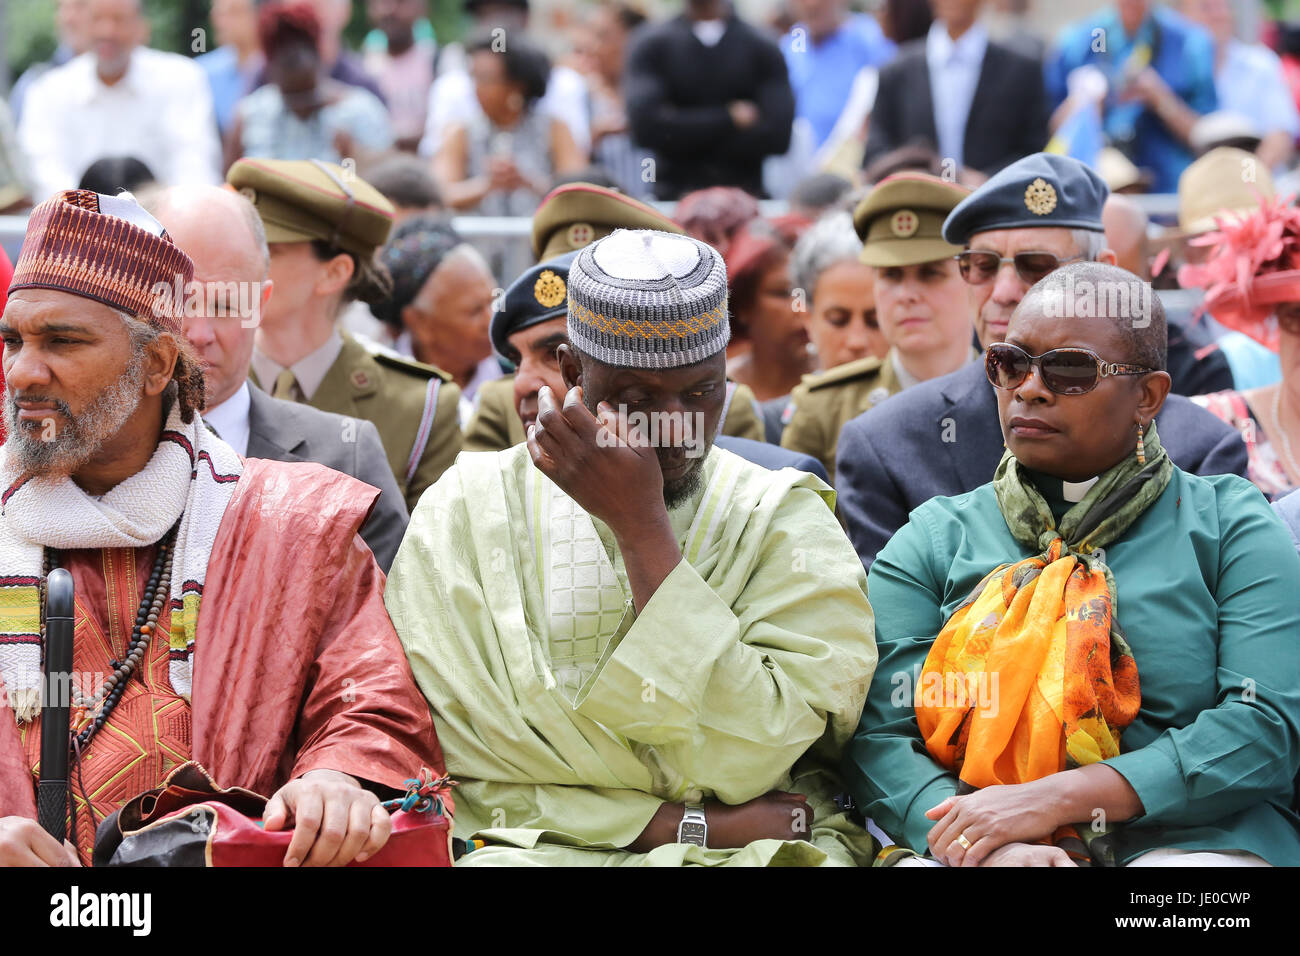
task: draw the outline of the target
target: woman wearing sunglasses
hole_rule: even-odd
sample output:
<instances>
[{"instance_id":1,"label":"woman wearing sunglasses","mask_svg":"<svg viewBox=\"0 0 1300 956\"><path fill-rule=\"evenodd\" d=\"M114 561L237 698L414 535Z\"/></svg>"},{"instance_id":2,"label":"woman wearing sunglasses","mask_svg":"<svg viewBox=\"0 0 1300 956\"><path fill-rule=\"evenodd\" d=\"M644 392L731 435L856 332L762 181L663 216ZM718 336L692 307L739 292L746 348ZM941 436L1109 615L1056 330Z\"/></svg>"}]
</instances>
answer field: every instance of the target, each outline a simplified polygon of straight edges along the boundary
<instances>
[{"instance_id":1,"label":"woman wearing sunglasses","mask_svg":"<svg viewBox=\"0 0 1300 956\"><path fill-rule=\"evenodd\" d=\"M901 845L944 865L1300 865L1300 823L1290 810L1300 751L1300 555L1256 487L1236 476L1195 477L1172 464L1152 423L1168 393L1165 317L1157 298L1133 316L1063 317L1048 302L1083 284L1132 283L1132 275L1112 266L1082 262L1063 267L1030 290L1011 318L1006 340L986 350L1007 449L991 483L954 498L933 498L882 548L868 575L881 658L857 734L846 755L847 778L863 811ZM893 860L922 863L903 849Z\"/></svg>"},{"instance_id":2,"label":"woman wearing sunglasses","mask_svg":"<svg viewBox=\"0 0 1300 956\"><path fill-rule=\"evenodd\" d=\"M922 173L905 173L883 179L856 208L852 222L863 244L859 260L872 268L876 318L889 351L884 358L865 357L807 377L794 389L785 415L787 423L781 441L784 447L817 457L834 477L836 445L843 424L911 385L953 372L975 357L972 316L967 291L954 257L962 248L942 240L943 219L970 193L966 188Z\"/></svg>"},{"instance_id":3,"label":"woman wearing sunglasses","mask_svg":"<svg viewBox=\"0 0 1300 956\"><path fill-rule=\"evenodd\" d=\"M1222 221L1220 230L1193 241L1193 245L1210 246L1210 256L1200 265L1185 265L1178 271L1181 285L1206 289L1206 309L1221 323L1252 338L1279 355L1282 372L1281 382L1245 391L1227 390L1192 399L1241 431L1249 456L1248 477L1272 500L1300 486L1300 212L1285 199L1262 201L1259 209L1247 217Z\"/></svg>"}]
</instances>

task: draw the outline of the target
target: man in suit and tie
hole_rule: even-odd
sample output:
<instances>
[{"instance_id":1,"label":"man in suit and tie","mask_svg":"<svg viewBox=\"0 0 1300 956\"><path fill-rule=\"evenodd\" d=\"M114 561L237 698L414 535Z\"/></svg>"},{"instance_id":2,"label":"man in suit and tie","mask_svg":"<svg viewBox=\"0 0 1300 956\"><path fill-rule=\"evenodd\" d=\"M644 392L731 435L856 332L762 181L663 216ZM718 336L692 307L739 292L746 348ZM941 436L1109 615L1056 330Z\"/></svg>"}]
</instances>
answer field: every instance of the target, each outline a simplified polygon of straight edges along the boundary
<instances>
[{"instance_id":1,"label":"man in suit and tie","mask_svg":"<svg viewBox=\"0 0 1300 956\"><path fill-rule=\"evenodd\" d=\"M186 306L183 330L204 363L206 393L205 422L242 456L285 461L314 461L377 487L382 492L360 533L386 574L393 560L408 522L408 513L374 424L321 411L309 406L275 399L247 382L257 320L273 291L268 275L269 253L260 217L249 201L236 192L218 187L197 186L165 188L150 199L148 208L195 264L195 290L204 292L202 310Z\"/></svg>"},{"instance_id":2,"label":"man in suit and tie","mask_svg":"<svg viewBox=\"0 0 1300 956\"><path fill-rule=\"evenodd\" d=\"M909 512L932 497L962 494L990 481L1005 448L995 395L981 360L950 374L909 388L848 422L840 433L836 481L838 504L852 542L868 569L891 535L908 521ZM1081 162L1059 155L1038 153L1009 166L960 203L944 222L943 235L948 242L965 247L958 261L968 283L977 334L983 347L1003 340L1012 313L1031 286L1060 265L1083 259L1115 264L1114 252L1105 247L1101 214L1108 191L1100 177ZM1203 475L1230 473L1245 475L1246 450L1237 432L1186 398L1171 394L1156 419L1160 437L1173 462L1184 470Z\"/></svg>"},{"instance_id":3,"label":"man in suit and tie","mask_svg":"<svg viewBox=\"0 0 1300 956\"><path fill-rule=\"evenodd\" d=\"M966 167L989 176L1017 159L1042 149L1048 140L1049 113L1040 63L990 40L985 26L977 19L982 0L932 0L936 17L927 36L904 46L895 60L881 69L864 155L864 168L885 153L906 145L923 145L935 151L945 162L952 161L952 173Z\"/></svg>"}]
</instances>

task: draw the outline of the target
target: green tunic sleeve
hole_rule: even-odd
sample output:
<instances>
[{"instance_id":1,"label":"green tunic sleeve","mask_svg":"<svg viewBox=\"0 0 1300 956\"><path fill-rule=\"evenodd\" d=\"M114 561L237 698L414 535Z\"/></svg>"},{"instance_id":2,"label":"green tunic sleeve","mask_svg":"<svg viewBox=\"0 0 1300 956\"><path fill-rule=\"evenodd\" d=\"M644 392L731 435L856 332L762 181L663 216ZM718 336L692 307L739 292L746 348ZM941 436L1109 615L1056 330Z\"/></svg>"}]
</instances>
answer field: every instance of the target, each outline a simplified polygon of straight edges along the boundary
<instances>
[{"instance_id":1,"label":"green tunic sleeve","mask_svg":"<svg viewBox=\"0 0 1300 956\"><path fill-rule=\"evenodd\" d=\"M733 606L723 602L689 562L682 560L664 581L633 623L609 648L575 700L576 711L628 737L652 745L693 786L711 791L725 803L742 803L772 789L787 776L793 764L825 734L842 748L856 724L875 661L872 615L861 565L821 495L800 487L788 495L767 531L762 558ZM815 560L801 559L804 548Z\"/></svg>"},{"instance_id":2,"label":"green tunic sleeve","mask_svg":"<svg viewBox=\"0 0 1300 956\"><path fill-rule=\"evenodd\" d=\"M1217 706L1201 712L1189 726L1165 730L1151 744L1107 760L1107 764L1125 776L1140 798L1146 812L1130 826L1186 826L1208 824L1265 801L1288 805L1300 758L1300 588L1300 560L1285 531L1257 490L1242 480L1219 494L1220 561L1215 593L1219 615L1218 667L1213 677L1217 691ZM1169 633L1170 653L1176 653L1178 633Z\"/></svg>"},{"instance_id":3,"label":"green tunic sleeve","mask_svg":"<svg viewBox=\"0 0 1300 956\"><path fill-rule=\"evenodd\" d=\"M894 841L923 853L927 848L926 835L934 824L924 813L957 791L957 777L944 769L929 755L919 731L914 710L914 690L930 646L943 625L944 575L935 568L934 555L940 550L930 535L924 514L914 511L911 521L897 532L870 568L869 589L877 623L877 647L881 658L868 693L860 725L845 754L844 775L857 803Z\"/></svg>"}]
</instances>

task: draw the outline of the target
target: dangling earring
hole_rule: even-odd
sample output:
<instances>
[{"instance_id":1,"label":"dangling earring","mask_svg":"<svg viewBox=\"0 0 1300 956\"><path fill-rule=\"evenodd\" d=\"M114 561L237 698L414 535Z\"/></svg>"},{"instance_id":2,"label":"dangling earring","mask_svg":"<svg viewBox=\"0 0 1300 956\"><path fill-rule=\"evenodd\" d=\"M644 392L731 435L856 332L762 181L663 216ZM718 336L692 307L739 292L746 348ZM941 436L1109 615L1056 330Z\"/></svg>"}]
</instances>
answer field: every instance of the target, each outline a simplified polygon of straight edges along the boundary
<instances>
[{"instance_id":1,"label":"dangling earring","mask_svg":"<svg viewBox=\"0 0 1300 956\"><path fill-rule=\"evenodd\" d=\"M1136 449L1136 455L1139 465L1145 465L1146 461L1144 442L1144 430L1140 419L1138 422L1138 435Z\"/></svg>"}]
</instances>

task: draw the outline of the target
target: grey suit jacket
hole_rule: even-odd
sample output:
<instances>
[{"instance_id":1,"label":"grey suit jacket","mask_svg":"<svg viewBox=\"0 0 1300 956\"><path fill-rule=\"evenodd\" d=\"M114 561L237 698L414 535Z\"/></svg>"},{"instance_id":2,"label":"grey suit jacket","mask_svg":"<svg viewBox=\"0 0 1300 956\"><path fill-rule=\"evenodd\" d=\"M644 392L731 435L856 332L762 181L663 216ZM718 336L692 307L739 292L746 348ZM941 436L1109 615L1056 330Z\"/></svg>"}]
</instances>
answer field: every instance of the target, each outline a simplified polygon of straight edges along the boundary
<instances>
[{"instance_id":1,"label":"grey suit jacket","mask_svg":"<svg viewBox=\"0 0 1300 956\"><path fill-rule=\"evenodd\" d=\"M909 520L910 511L934 496L958 496L990 481L1005 449L994 390L987 380L983 362L971 362L955 373L915 385L846 423L839 438L836 483L838 505L851 539L867 570L894 532ZM1246 448L1236 430L1182 396L1170 394L1156 419L1161 442L1175 464L1187 472L1204 475L1231 473L1244 476L1247 465Z\"/></svg>"},{"instance_id":2,"label":"grey suit jacket","mask_svg":"<svg viewBox=\"0 0 1300 956\"><path fill-rule=\"evenodd\" d=\"M360 532L382 570L387 574L404 534L409 517L401 491L397 485L377 430L373 423L318 410L310 406L275 399L249 382L251 400L247 456L282 461L309 461L321 464L356 478L379 489L381 493Z\"/></svg>"}]
</instances>

